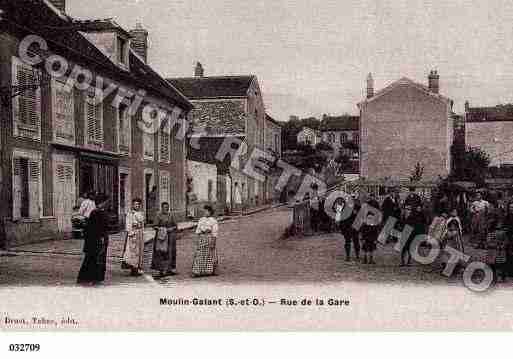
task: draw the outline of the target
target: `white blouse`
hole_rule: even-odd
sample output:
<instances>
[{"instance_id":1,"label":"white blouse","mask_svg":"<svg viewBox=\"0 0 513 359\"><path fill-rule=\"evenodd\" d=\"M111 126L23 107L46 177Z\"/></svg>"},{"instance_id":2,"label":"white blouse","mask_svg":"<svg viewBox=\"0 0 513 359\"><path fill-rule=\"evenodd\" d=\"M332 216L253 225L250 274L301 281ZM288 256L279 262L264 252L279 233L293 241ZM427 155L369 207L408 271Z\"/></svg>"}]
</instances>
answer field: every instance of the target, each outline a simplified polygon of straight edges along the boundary
<instances>
[{"instance_id":1,"label":"white blouse","mask_svg":"<svg viewBox=\"0 0 513 359\"><path fill-rule=\"evenodd\" d=\"M196 229L195 233L198 234L208 231L211 231L212 236L217 237L218 233L218 223L216 219L212 217L203 217L199 219Z\"/></svg>"},{"instance_id":2,"label":"white blouse","mask_svg":"<svg viewBox=\"0 0 513 359\"><path fill-rule=\"evenodd\" d=\"M127 231L129 236L131 236L135 235L135 230L139 230L144 228L144 216L142 212L138 211L131 211L127 214L126 221L126 229Z\"/></svg>"}]
</instances>

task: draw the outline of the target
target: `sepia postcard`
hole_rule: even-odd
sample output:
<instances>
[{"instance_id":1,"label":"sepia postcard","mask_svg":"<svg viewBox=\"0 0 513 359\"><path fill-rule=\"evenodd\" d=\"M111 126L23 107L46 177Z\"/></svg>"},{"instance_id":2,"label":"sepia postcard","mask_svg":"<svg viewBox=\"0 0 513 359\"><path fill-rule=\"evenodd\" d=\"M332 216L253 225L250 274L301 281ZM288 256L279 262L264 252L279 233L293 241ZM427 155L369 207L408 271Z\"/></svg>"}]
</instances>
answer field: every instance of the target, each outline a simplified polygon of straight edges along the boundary
<instances>
[{"instance_id":1,"label":"sepia postcard","mask_svg":"<svg viewBox=\"0 0 513 359\"><path fill-rule=\"evenodd\" d=\"M509 308L513 292L513 66L513 2L502 0L385 0L251 0L94 0L0 0L0 328L1 332L176 331L511 331L513 316ZM29 344L8 351L38 351Z\"/></svg>"}]
</instances>

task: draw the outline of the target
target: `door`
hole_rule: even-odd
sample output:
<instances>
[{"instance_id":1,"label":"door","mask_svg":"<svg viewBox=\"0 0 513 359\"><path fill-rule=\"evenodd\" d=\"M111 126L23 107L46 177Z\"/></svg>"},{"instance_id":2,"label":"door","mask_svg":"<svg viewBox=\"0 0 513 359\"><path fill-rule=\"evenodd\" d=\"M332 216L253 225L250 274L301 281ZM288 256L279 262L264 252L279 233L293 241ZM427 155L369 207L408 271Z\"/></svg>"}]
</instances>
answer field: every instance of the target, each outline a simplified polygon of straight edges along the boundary
<instances>
[{"instance_id":1,"label":"door","mask_svg":"<svg viewBox=\"0 0 513 359\"><path fill-rule=\"evenodd\" d=\"M125 226L126 215L130 209L131 203L131 190L130 177L130 173L128 169L120 169L119 180L119 209L120 223Z\"/></svg>"},{"instance_id":2,"label":"door","mask_svg":"<svg viewBox=\"0 0 513 359\"><path fill-rule=\"evenodd\" d=\"M76 206L75 163L75 158L71 155L53 154L53 197L54 213L57 220L59 232L70 233L72 229L71 218L73 212L73 208Z\"/></svg>"}]
</instances>

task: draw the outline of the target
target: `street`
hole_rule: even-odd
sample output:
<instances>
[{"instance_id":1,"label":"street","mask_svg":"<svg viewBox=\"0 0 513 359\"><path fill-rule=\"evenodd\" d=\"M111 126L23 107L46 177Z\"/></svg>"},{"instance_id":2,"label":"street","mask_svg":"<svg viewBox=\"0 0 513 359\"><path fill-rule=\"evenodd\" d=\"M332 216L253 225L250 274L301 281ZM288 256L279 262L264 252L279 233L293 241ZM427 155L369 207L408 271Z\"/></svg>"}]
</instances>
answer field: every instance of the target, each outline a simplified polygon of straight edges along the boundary
<instances>
[{"instance_id":1,"label":"street","mask_svg":"<svg viewBox=\"0 0 513 359\"><path fill-rule=\"evenodd\" d=\"M113 236L110 241L106 285L138 285L144 283L162 284L166 286L194 283L214 283L237 284L260 283L327 283L353 281L363 283L412 283L430 285L441 284L462 285L460 277L448 278L440 275L436 267L417 264L410 267L399 267L399 254L393 250L393 245L379 246L375 256L376 265L366 265L355 261L345 262L343 237L337 233L333 233L283 239L282 235L290 222L292 214L290 209L283 207L220 223L220 233L217 245L220 263L219 276L203 278L194 278L190 276L193 254L192 242L193 233L189 231L181 233L177 246L177 265L178 275L155 280L151 276L152 272L149 268L151 257L151 242L147 243L145 261L146 275L139 278L130 277L127 272L120 269L120 257L123 244L119 236ZM82 240L66 240L27 245L15 248L14 256L5 256L0 259L0 284L11 286L25 286L42 285L47 286L74 285L82 258L81 248ZM501 284L504 288L509 283Z\"/></svg>"}]
</instances>

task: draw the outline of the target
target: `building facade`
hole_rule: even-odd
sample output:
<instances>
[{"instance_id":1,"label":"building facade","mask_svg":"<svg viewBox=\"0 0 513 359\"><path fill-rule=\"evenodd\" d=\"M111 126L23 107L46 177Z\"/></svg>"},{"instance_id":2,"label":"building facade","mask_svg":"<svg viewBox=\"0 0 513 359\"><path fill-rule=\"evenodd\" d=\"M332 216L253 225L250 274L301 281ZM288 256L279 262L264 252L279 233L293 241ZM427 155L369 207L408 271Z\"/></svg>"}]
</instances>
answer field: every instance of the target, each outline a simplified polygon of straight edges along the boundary
<instances>
[{"instance_id":1,"label":"building facade","mask_svg":"<svg viewBox=\"0 0 513 359\"><path fill-rule=\"evenodd\" d=\"M304 126L302 129L297 135L297 142L298 144L309 145L314 146L321 142L321 135L320 131Z\"/></svg>"},{"instance_id":2,"label":"building facade","mask_svg":"<svg viewBox=\"0 0 513 359\"><path fill-rule=\"evenodd\" d=\"M65 1L34 1L22 0L12 4L2 5L3 14L0 23L0 78L2 89L25 89L2 105L1 145L2 195L2 212L4 245L13 245L65 235L71 231L71 217L80 197L90 192L106 194L110 200L109 213L113 226L122 225L133 198L141 198L147 210L151 193L157 196L155 206L164 201L169 202L177 217L185 215L185 145L182 133L186 114L192 109L192 104L152 69L130 46L140 40L111 20L78 21L65 14ZM26 61L27 56L40 60L31 64ZM162 121L155 121L162 113L167 115ZM28 38L30 47L24 46Z\"/></svg>"},{"instance_id":3,"label":"building facade","mask_svg":"<svg viewBox=\"0 0 513 359\"><path fill-rule=\"evenodd\" d=\"M282 125L268 114L266 114L265 131L265 150L276 156L277 160L282 157ZM280 202L281 192L276 189L277 188L280 172L272 172L267 178L265 184L265 198L267 202L274 203Z\"/></svg>"},{"instance_id":4,"label":"building facade","mask_svg":"<svg viewBox=\"0 0 513 359\"><path fill-rule=\"evenodd\" d=\"M511 139L513 135L513 105L509 104L486 107L471 107L467 101L465 107L465 138L466 146L471 147L478 147L489 155L490 159L490 165L499 167L503 165L513 165L513 150L511 144Z\"/></svg>"},{"instance_id":5,"label":"building facade","mask_svg":"<svg viewBox=\"0 0 513 359\"><path fill-rule=\"evenodd\" d=\"M265 148L265 128L266 116L264 103L257 77L253 75L241 76L204 76L203 66L197 62L194 77L182 78L168 78L169 82L188 97L194 105L194 109L189 114L190 127L188 137L192 141L198 143L198 150L189 145L189 159L198 162L195 156L203 156L204 148L208 148L209 153L215 155L225 139L235 138L244 141L246 148L239 158L241 162L228 167L224 162L214 158L204 162L209 164L211 160L218 165L218 177L209 179L217 184L216 204L219 211L231 209L236 186L240 192L245 207L251 207L265 202L265 182L259 181L243 172L244 164L249 158L255 148L262 150Z\"/></svg>"},{"instance_id":6,"label":"building facade","mask_svg":"<svg viewBox=\"0 0 513 359\"><path fill-rule=\"evenodd\" d=\"M360 114L360 175L368 179L409 179L417 163L424 168L423 180L432 180L449 174L451 166L451 160L450 151L453 140L452 101L439 94L439 75L433 70L428 77L429 82L428 87L406 78L402 78L374 94L374 84L371 74L367 79L367 98L359 104Z\"/></svg>"}]
</instances>

